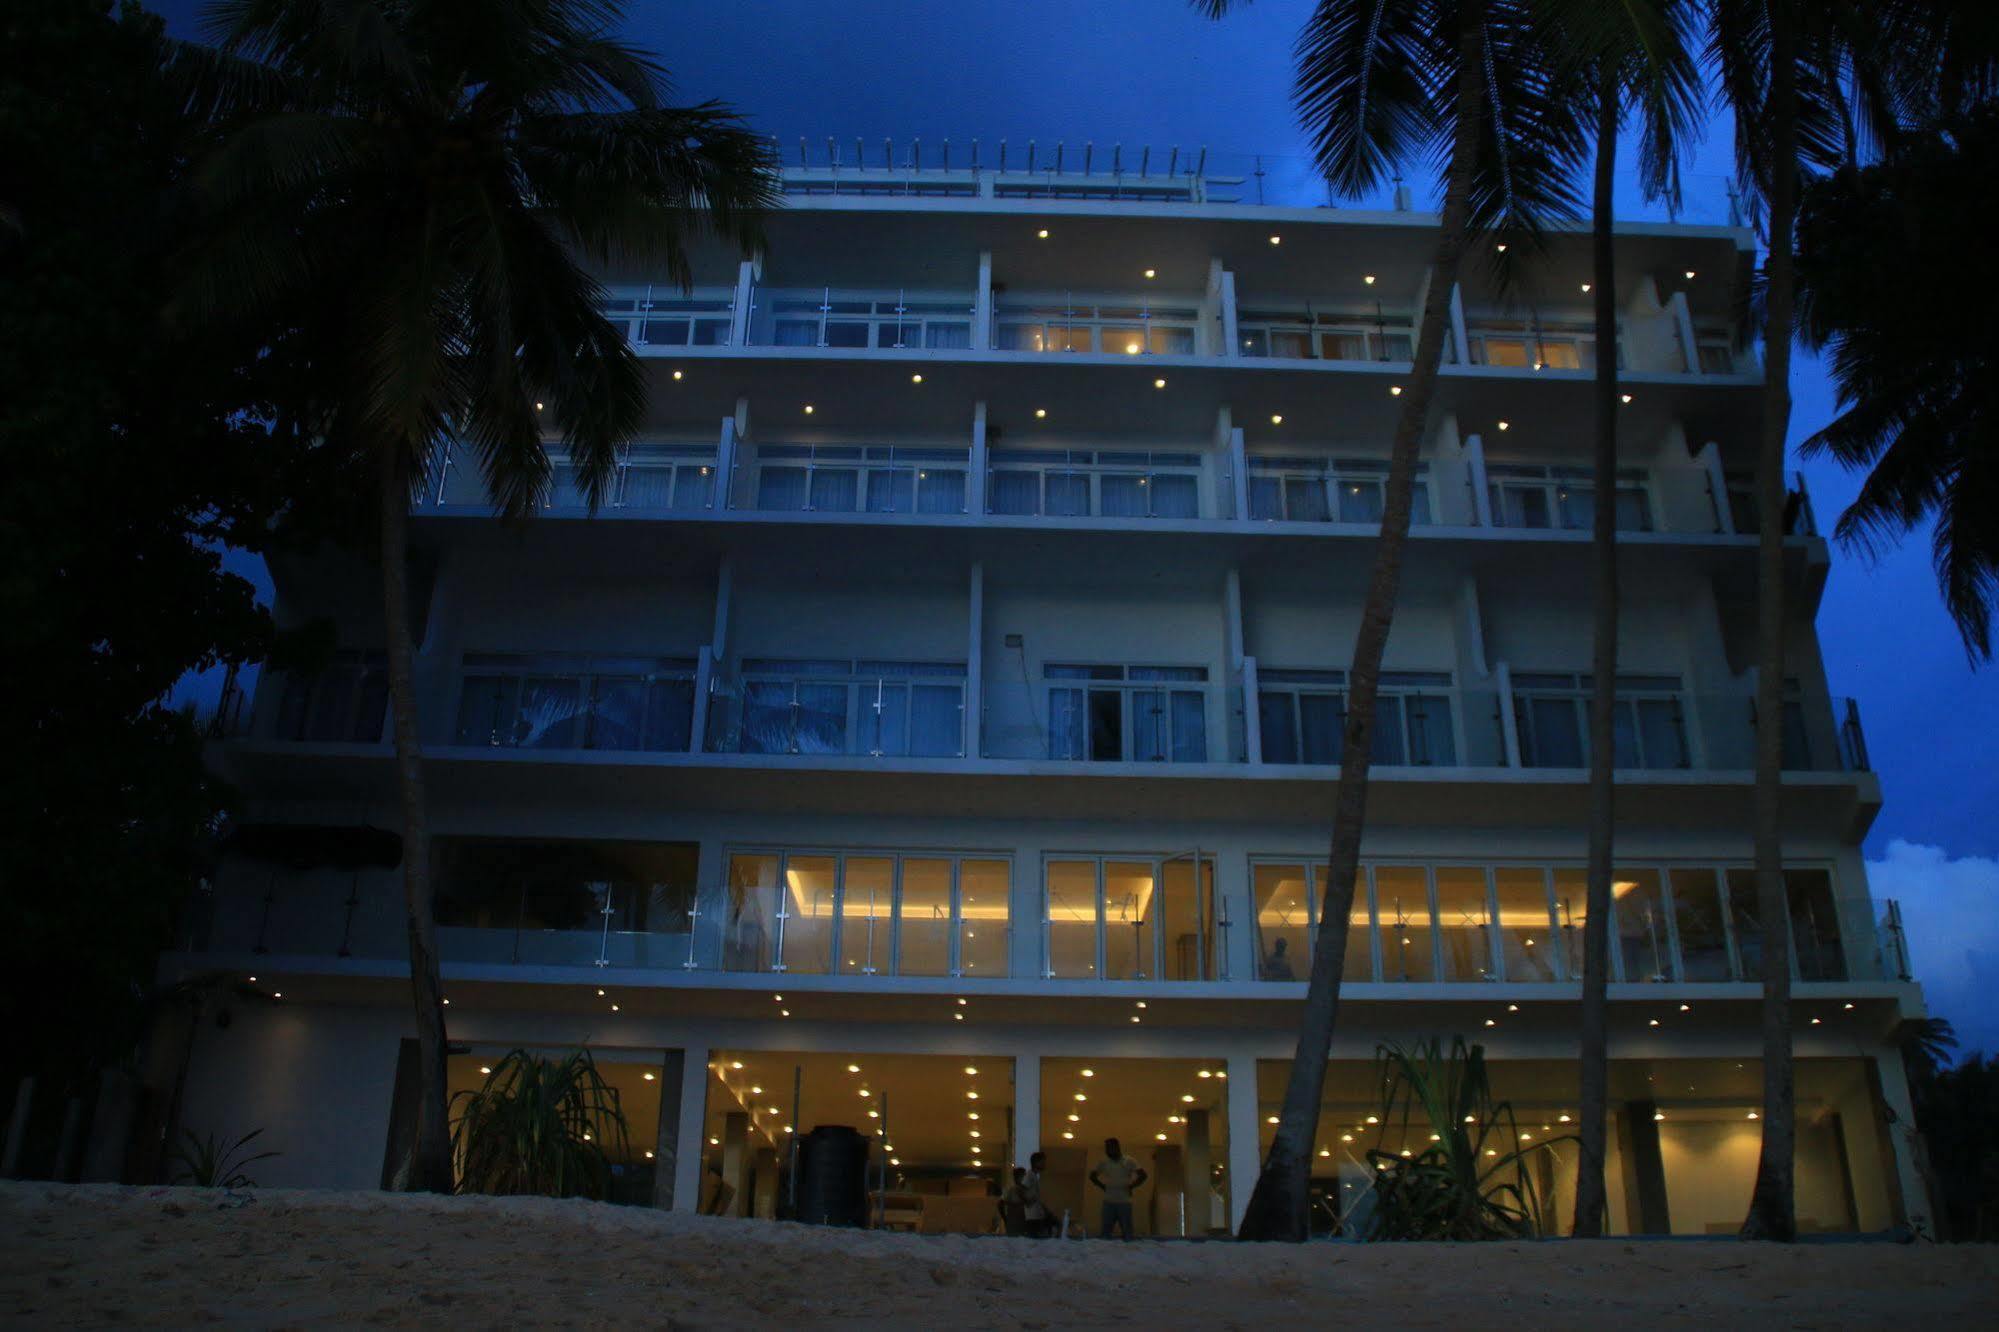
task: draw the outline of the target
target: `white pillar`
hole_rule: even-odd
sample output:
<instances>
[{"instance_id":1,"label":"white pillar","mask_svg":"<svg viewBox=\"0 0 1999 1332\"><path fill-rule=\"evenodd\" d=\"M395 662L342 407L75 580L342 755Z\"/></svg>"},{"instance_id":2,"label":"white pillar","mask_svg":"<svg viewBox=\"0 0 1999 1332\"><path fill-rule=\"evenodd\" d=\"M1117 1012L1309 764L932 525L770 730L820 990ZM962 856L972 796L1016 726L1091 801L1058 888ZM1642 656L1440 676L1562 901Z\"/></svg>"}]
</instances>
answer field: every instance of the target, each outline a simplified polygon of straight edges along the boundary
<instances>
[{"instance_id":1,"label":"white pillar","mask_svg":"<svg viewBox=\"0 0 1999 1332\"><path fill-rule=\"evenodd\" d=\"M1475 524L1482 527L1495 527L1490 500L1490 492L1481 434L1470 434L1464 440L1464 453L1471 492L1472 514Z\"/></svg>"},{"instance_id":2,"label":"white pillar","mask_svg":"<svg viewBox=\"0 0 1999 1332\"><path fill-rule=\"evenodd\" d=\"M1684 290L1675 290L1667 304L1677 338L1681 347L1684 361L1683 369L1685 373L1700 374L1698 344L1691 320L1689 305Z\"/></svg>"},{"instance_id":3,"label":"white pillar","mask_svg":"<svg viewBox=\"0 0 1999 1332\"><path fill-rule=\"evenodd\" d=\"M674 1163L675 1179L673 1210L680 1212L697 1212L703 1200L704 1173L703 1166L708 1150L704 1136L705 1106L709 1053L708 1047L691 1045L684 1048L679 1106L678 1144Z\"/></svg>"},{"instance_id":4,"label":"white pillar","mask_svg":"<svg viewBox=\"0 0 1999 1332\"><path fill-rule=\"evenodd\" d=\"M741 1217L750 1215L749 1185L751 1160L753 1149L749 1140L750 1119L748 1114L738 1111L725 1115L722 1148L722 1171L724 1180L735 1190L726 1210L727 1215Z\"/></svg>"},{"instance_id":5,"label":"white pillar","mask_svg":"<svg viewBox=\"0 0 1999 1332\"><path fill-rule=\"evenodd\" d=\"M1212 1171L1212 1150L1209 1127L1209 1112L1205 1109L1190 1109L1184 1116L1184 1183L1186 1234L1193 1236L1205 1236L1211 1224L1210 1201L1213 1182Z\"/></svg>"},{"instance_id":6,"label":"white pillar","mask_svg":"<svg viewBox=\"0 0 1999 1332\"><path fill-rule=\"evenodd\" d=\"M1245 655L1242 666L1241 686L1244 703L1245 727L1245 757L1248 764L1257 765L1265 762L1261 746L1260 723L1260 690L1255 656Z\"/></svg>"},{"instance_id":7,"label":"white pillar","mask_svg":"<svg viewBox=\"0 0 1999 1332\"><path fill-rule=\"evenodd\" d=\"M1233 273L1222 266L1221 259L1211 259L1208 284L1208 296L1214 307L1216 331L1221 343L1215 354L1227 358L1237 358L1240 354L1240 345L1236 288Z\"/></svg>"},{"instance_id":8,"label":"white pillar","mask_svg":"<svg viewBox=\"0 0 1999 1332\"><path fill-rule=\"evenodd\" d=\"M755 284L759 266L759 260L744 260L740 265L735 291L731 317L730 346L741 347L748 345Z\"/></svg>"},{"instance_id":9,"label":"white pillar","mask_svg":"<svg viewBox=\"0 0 1999 1332\"><path fill-rule=\"evenodd\" d=\"M992 276L992 256L990 250L980 251L978 269L978 285L975 297L971 346L972 350L990 350L992 345L993 307Z\"/></svg>"},{"instance_id":10,"label":"white pillar","mask_svg":"<svg viewBox=\"0 0 1999 1332\"><path fill-rule=\"evenodd\" d=\"M718 513L734 507L734 479L738 441L736 417L723 417L718 443L715 485L710 507Z\"/></svg>"},{"instance_id":11,"label":"white pillar","mask_svg":"<svg viewBox=\"0 0 1999 1332\"><path fill-rule=\"evenodd\" d=\"M982 515L987 512L987 486L989 468L987 444L987 403L982 400L975 403L967 482L970 489L966 506L968 512Z\"/></svg>"},{"instance_id":12,"label":"white pillar","mask_svg":"<svg viewBox=\"0 0 1999 1332\"><path fill-rule=\"evenodd\" d=\"M1916 1121L1909 1091L1905 1064L1898 1049L1886 1047L1875 1058L1883 1103L1896 1120L1888 1128L1894 1159L1892 1164L1899 1183L1905 1216L1896 1219L1907 1222L1923 1219L1927 1233L1934 1235L1936 1230L1934 1207L1915 1158Z\"/></svg>"},{"instance_id":13,"label":"white pillar","mask_svg":"<svg viewBox=\"0 0 1999 1332\"><path fill-rule=\"evenodd\" d=\"M1257 1060L1252 1054L1234 1053L1228 1057L1228 1088L1227 1097L1229 1197L1231 1230L1239 1230L1261 1166Z\"/></svg>"},{"instance_id":14,"label":"white pillar","mask_svg":"<svg viewBox=\"0 0 1999 1332\"><path fill-rule=\"evenodd\" d=\"M1497 706L1499 710L1506 765L1512 768L1522 767L1521 750L1512 695L1510 668L1507 662L1500 661L1495 664L1494 674Z\"/></svg>"},{"instance_id":15,"label":"white pillar","mask_svg":"<svg viewBox=\"0 0 1999 1332\"><path fill-rule=\"evenodd\" d=\"M983 561L973 561L970 571L968 598L968 647L966 684L961 732L962 756L979 757L983 754L983 584Z\"/></svg>"},{"instance_id":16,"label":"white pillar","mask_svg":"<svg viewBox=\"0 0 1999 1332\"><path fill-rule=\"evenodd\" d=\"M1041 1085L1038 1053L1020 1052L1014 1056L1013 1163L1025 1166L1034 1153L1043 1150L1040 1141Z\"/></svg>"}]
</instances>

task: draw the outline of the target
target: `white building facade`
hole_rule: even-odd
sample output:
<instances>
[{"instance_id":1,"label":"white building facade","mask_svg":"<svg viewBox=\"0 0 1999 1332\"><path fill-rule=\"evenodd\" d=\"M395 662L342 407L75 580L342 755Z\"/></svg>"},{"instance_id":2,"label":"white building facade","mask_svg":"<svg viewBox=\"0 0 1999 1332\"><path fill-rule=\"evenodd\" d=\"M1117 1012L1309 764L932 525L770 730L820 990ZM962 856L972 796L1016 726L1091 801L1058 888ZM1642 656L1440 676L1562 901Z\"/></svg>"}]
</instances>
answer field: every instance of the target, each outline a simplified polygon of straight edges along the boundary
<instances>
[{"instance_id":1,"label":"white building facade","mask_svg":"<svg viewBox=\"0 0 1999 1332\"><path fill-rule=\"evenodd\" d=\"M511 1050L590 1050L625 1101L631 1142L615 1150L627 1201L780 1214L794 1136L838 1124L870 1134L879 1207L925 1229L982 1229L1004 1166L1046 1151L1048 1197L1087 1230L1096 1206L1083 1177L1112 1134L1148 1167L1140 1231L1198 1236L1239 1219L1284 1088L1321 892L1344 688L1435 218L1232 203L1198 174L914 172L793 171L761 257L700 250L692 293L625 271L602 276L650 377L651 413L602 507L588 512L562 463L546 510L522 525L491 515L475 462L455 457L417 503L412 526L416 667L456 1091ZM1617 505L1624 590L1612 1030L1612 1228L1627 1233L1731 1230L1744 1212L1756 1160L1761 944L1750 875L1756 443L1762 370L1734 321L1755 257L1745 231L1633 224L1619 238L1622 478L1608 501L1592 492L1588 236L1560 232L1509 297L1475 256L1456 288L1395 625L1321 1150L1317 1225L1333 1229L1367 1180L1367 1152L1428 1144L1378 1119L1376 1046L1461 1035L1483 1044L1524 1138L1564 1138L1576 1108L1593 503ZM261 835L227 864L169 974L224 973L270 997L194 1034L184 1120L198 1130L265 1129L262 1183L376 1188L407 1148L415 1085L400 871L272 845L338 846L341 829L397 827L375 575L330 554L274 567L281 621L331 620L341 652L318 676L267 674L216 754ZM1784 816L1797 991L1800 1216L1808 1229L1883 1231L1925 1214L1895 1033L1923 1010L1892 924L1870 898L1859 848L1880 801L1852 705L1829 697L1812 622L1828 564L1801 489L1786 514L1790 584ZM1560 1140L1532 1164L1551 1228L1567 1223L1575 1148Z\"/></svg>"}]
</instances>

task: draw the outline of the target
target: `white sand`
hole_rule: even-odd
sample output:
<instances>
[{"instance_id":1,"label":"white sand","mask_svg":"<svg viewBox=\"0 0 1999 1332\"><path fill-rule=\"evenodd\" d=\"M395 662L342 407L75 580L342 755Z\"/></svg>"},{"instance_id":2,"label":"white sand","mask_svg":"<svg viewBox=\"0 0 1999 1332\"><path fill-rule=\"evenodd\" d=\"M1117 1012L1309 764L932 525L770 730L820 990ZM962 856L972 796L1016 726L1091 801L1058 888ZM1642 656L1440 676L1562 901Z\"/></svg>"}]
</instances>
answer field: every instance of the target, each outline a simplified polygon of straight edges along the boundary
<instances>
[{"instance_id":1,"label":"white sand","mask_svg":"<svg viewBox=\"0 0 1999 1332\"><path fill-rule=\"evenodd\" d=\"M1272 1246L1040 1241L892 1235L674 1215L586 1203L256 1190L220 1207L213 1191L0 1183L0 1319L14 1326L367 1323L406 1325L624 1324L678 1328L848 1324L1031 1328L1118 1325L1217 1328L1346 1324L1428 1327L1648 1324L1809 1328L1989 1324L1999 1306L1999 1247L1863 1244L1749 1246L1723 1241L1474 1245Z\"/></svg>"}]
</instances>

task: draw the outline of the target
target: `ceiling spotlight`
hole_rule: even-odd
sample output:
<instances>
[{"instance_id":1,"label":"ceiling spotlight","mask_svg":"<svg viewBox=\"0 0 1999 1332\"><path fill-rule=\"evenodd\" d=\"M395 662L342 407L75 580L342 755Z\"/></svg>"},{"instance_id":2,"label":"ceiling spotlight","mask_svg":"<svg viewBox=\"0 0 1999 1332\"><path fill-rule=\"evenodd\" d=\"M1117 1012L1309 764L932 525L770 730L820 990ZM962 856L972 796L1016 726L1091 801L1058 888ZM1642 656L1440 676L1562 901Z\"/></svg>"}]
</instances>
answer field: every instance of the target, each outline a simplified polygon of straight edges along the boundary
<instances>
[{"instance_id":1,"label":"ceiling spotlight","mask_svg":"<svg viewBox=\"0 0 1999 1332\"><path fill-rule=\"evenodd\" d=\"M481 1066L480 1071L481 1075L491 1075L492 1069L488 1066Z\"/></svg>"},{"instance_id":2,"label":"ceiling spotlight","mask_svg":"<svg viewBox=\"0 0 1999 1332\"><path fill-rule=\"evenodd\" d=\"M741 1061L733 1061L730 1066L734 1070L741 1070L744 1066Z\"/></svg>"},{"instance_id":3,"label":"ceiling spotlight","mask_svg":"<svg viewBox=\"0 0 1999 1332\"><path fill-rule=\"evenodd\" d=\"M1154 383L1155 389L1164 389L1166 386L1166 380L1163 378L1155 378Z\"/></svg>"},{"instance_id":4,"label":"ceiling spotlight","mask_svg":"<svg viewBox=\"0 0 1999 1332\"><path fill-rule=\"evenodd\" d=\"M1049 229L1043 228L1038 230L1037 234L1038 238L1045 239L1049 238Z\"/></svg>"},{"instance_id":5,"label":"ceiling spotlight","mask_svg":"<svg viewBox=\"0 0 1999 1332\"><path fill-rule=\"evenodd\" d=\"M814 405L808 403L804 405L803 409L804 413L809 415L814 413L815 409Z\"/></svg>"},{"instance_id":6,"label":"ceiling spotlight","mask_svg":"<svg viewBox=\"0 0 1999 1332\"><path fill-rule=\"evenodd\" d=\"M645 1152L646 1159L655 1159L655 1151L649 1150Z\"/></svg>"},{"instance_id":7,"label":"ceiling spotlight","mask_svg":"<svg viewBox=\"0 0 1999 1332\"><path fill-rule=\"evenodd\" d=\"M880 1116L880 1111L871 1109L867 1113L867 1117L874 1119L878 1119Z\"/></svg>"},{"instance_id":8,"label":"ceiling spotlight","mask_svg":"<svg viewBox=\"0 0 1999 1332\"><path fill-rule=\"evenodd\" d=\"M1592 289L1592 284L1588 283L1581 283L1581 291L1584 293L1589 293Z\"/></svg>"},{"instance_id":9,"label":"ceiling spotlight","mask_svg":"<svg viewBox=\"0 0 1999 1332\"><path fill-rule=\"evenodd\" d=\"M900 1162L899 1158L891 1157L889 1163L895 1166L899 1166Z\"/></svg>"},{"instance_id":10,"label":"ceiling spotlight","mask_svg":"<svg viewBox=\"0 0 1999 1332\"><path fill-rule=\"evenodd\" d=\"M780 994L774 993L772 997L775 1002L782 1002L784 997Z\"/></svg>"},{"instance_id":11,"label":"ceiling spotlight","mask_svg":"<svg viewBox=\"0 0 1999 1332\"><path fill-rule=\"evenodd\" d=\"M1146 1001L1140 1000L1135 1002L1134 1007L1141 1009L1145 1009L1149 1006Z\"/></svg>"},{"instance_id":12,"label":"ceiling spotlight","mask_svg":"<svg viewBox=\"0 0 1999 1332\"><path fill-rule=\"evenodd\" d=\"M1378 1117L1374 1115L1367 1115L1365 1122L1370 1125L1374 1125L1379 1123Z\"/></svg>"},{"instance_id":13,"label":"ceiling spotlight","mask_svg":"<svg viewBox=\"0 0 1999 1332\"><path fill-rule=\"evenodd\" d=\"M1072 1112L1066 1116L1068 1121L1073 1123L1080 1122L1080 1115Z\"/></svg>"},{"instance_id":14,"label":"ceiling spotlight","mask_svg":"<svg viewBox=\"0 0 1999 1332\"><path fill-rule=\"evenodd\" d=\"M719 1146L721 1141L720 1138L711 1136L708 1141L711 1146Z\"/></svg>"},{"instance_id":15,"label":"ceiling spotlight","mask_svg":"<svg viewBox=\"0 0 1999 1332\"><path fill-rule=\"evenodd\" d=\"M1810 1025L1821 1025L1821 1019L1817 1017L1810 1018Z\"/></svg>"},{"instance_id":16,"label":"ceiling spotlight","mask_svg":"<svg viewBox=\"0 0 1999 1332\"><path fill-rule=\"evenodd\" d=\"M867 1088L861 1088L858 1094L863 1098L867 1098L871 1096L871 1090Z\"/></svg>"},{"instance_id":17,"label":"ceiling spotlight","mask_svg":"<svg viewBox=\"0 0 1999 1332\"><path fill-rule=\"evenodd\" d=\"M966 1093L966 1098L970 1100L977 1100L979 1094L975 1091L968 1091Z\"/></svg>"},{"instance_id":18,"label":"ceiling spotlight","mask_svg":"<svg viewBox=\"0 0 1999 1332\"><path fill-rule=\"evenodd\" d=\"M790 1013L788 1009L780 1009L780 1017L789 1017Z\"/></svg>"},{"instance_id":19,"label":"ceiling spotlight","mask_svg":"<svg viewBox=\"0 0 1999 1332\"><path fill-rule=\"evenodd\" d=\"M1648 1019L1648 1025L1652 1027L1657 1027L1661 1025L1660 1020L1656 1018Z\"/></svg>"},{"instance_id":20,"label":"ceiling spotlight","mask_svg":"<svg viewBox=\"0 0 1999 1332\"><path fill-rule=\"evenodd\" d=\"M1566 1123L1571 1122L1571 1117L1566 1113L1557 1116L1558 1122Z\"/></svg>"},{"instance_id":21,"label":"ceiling spotlight","mask_svg":"<svg viewBox=\"0 0 1999 1332\"><path fill-rule=\"evenodd\" d=\"M599 988L596 992L598 997L604 997L606 993L605 989Z\"/></svg>"},{"instance_id":22,"label":"ceiling spotlight","mask_svg":"<svg viewBox=\"0 0 1999 1332\"><path fill-rule=\"evenodd\" d=\"M1160 1132L1155 1135L1157 1141L1167 1141L1168 1135L1164 1132Z\"/></svg>"},{"instance_id":23,"label":"ceiling spotlight","mask_svg":"<svg viewBox=\"0 0 1999 1332\"><path fill-rule=\"evenodd\" d=\"M450 998L446 997L441 999L442 1004L447 1006L451 1003ZM613 1012L617 1007L613 1004Z\"/></svg>"},{"instance_id":24,"label":"ceiling spotlight","mask_svg":"<svg viewBox=\"0 0 1999 1332\"><path fill-rule=\"evenodd\" d=\"M1367 285L1374 285L1376 281L1375 275L1369 274L1364 276L1364 283Z\"/></svg>"},{"instance_id":25,"label":"ceiling spotlight","mask_svg":"<svg viewBox=\"0 0 1999 1332\"><path fill-rule=\"evenodd\" d=\"M656 1075L650 1072L643 1074L643 1079L650 1082L656 1080Z\"/></svg>"},{"instance_id":26,"label":"ceiling spotlight","mask_svg":"<svg viewBox=\"0 0 1999 1332\"><path fill-rule=\"evenodd\" d=\"M247 977L248 983L253 984L257 983L257 978L255 975Z\"/></svg>"},{"instance_id":27,"label":"ceiling spotlight","mask_svg":"<svg viewBox=\"0 0 1999 1332\"><path fill-rule=\"evenodd\" d=\"M956 1004L960 1006L965 1006L969 1001L963 997L958 997L956 1000Z\"/></svg>"},{"instance_id":28,"label":"ceiling spotlight","mask_svg":"<svg viewBox=\"0 0 1999 1332\"><path fill-rule=\"evenodd\" d=\"M1684 1012L1690 1012L1691 1008L1690 1004L1682 1003L1679 1007L1679 1011Z\"/></svg>"},{"instance_id":29,"label":"ceiling spotlight","mask_svg":"<svg viewBox=\"0 0 1999 1332\"><path fill-rule=\"evenodd\" d=\"M683 379L684 375L683 371L677 369L672 372L672 377L675 381L679 381Z\"/></svg>"},{"instance_id":30,"label":"ceiling spotlight","mask_svg":"<svg viewBox=\"0 0 1999 1332\"><path fill-rule=\"evenodd\" d=\"M1037 419L1045 419L1048 411L1044 408L1037 408L1034 414Z\"/></svg>"},{"instance_id":31,"label":"ceiling spotlight","mask_svg":"<svg viewBox=\"0 0 1999 1332\"><path fill-rule=\"evenodd\" d=\"M979 1112L973 1111L968 1113L968 1120L975 1121L980 1120Z\"/></svg>"},{"instance_id":32,"label":"ceiling spotlight","mask_svg":"<svg viewBox=\"0 0 1999 1332\"><path fill-rule=\"evenodd\" d=\"M1269 243L1274 246L1281 244L1281 236L1274 234L1269 237Z\"/></svg>"},{"instance_id":33,"label":"ceiling spotlight","mask_svg":"<svg viewBox=\"0 0 1999 1332\"><path fill-rule=\"evenodd\" d=\"M1341 1141L1345 1143L1350 1143L1354 1140L1352 1134L1348 1133L1343 1133L1340 1138Z\"/></svg>"},{"instance_id":34,"label":"ceiling spotlight","mask_svg":"<svg viewBox=\"0 0 1999 1332\"><path fill-rule=\"evenodd\" d=\"M953 1016L955 1020L963 1021L965 1016L961 1013L954 1012Z\"/></svg>"},{"instance_id":35,"label":"ceiling spotlight","mask_svg":"<svg viewBox=\"0 0 1999 1332\"><path fill-rule=\"evenodd\" d=\"M1134 1024L1139 1024L1143 1020L1137 1015L1132 1015L1130 1018L1130 1022Z\"/></svg>"},{"instance_id":36,"label":"ceiling spotlight","mask_svg":"<svg viewBox=\"0 0 1999 1332\"><path fill-rule=\"evenodd\" d=\"M1749 1120L1756 1120L1760 1117L1758 1112L1752 1110L1747 1113L1746 1118Z\"/></svg>"},{"instance_id":37,"label":"ceiling spotlight","mask_svg":"<svg viewBox=\"0 0 1999 1332\"><path fill-rule=\"evenodd\" d=\"M1843 1010L1850 1011L1855 1008L1855 1004L1850 1001L1843 1004Z\"/></svg>"},{"instance_id":38,"label":"ceiling spotlight","mask_svg":"<svg viewBox=\"0 0 1999 1332\"><path fill-rule=\"evenodd\" d=\"M1696 278L1696 271L1690 269L1685 271L1684 275L1685 279L1690 281Z\"/></svg>"},{"instance_id":39,"label":"ceiling spotlight","mask_svg":"<svg viewBox=\"0 0 1999 1332\"><path fill-rule=\"evenodd\" d=\"M1191 1094L1183 1094L1181 1100L1185 1103L1192 1103L1197 1099Z\"/></svg>"},{"instance_id":40,"label":"ceiling spotlight","mask_svg":"<svg viewBox=\"0 0 1999 1332\"><path fill-rule=\"evenodd\" d=\"M912 375L911 379L913 384L920 384L923 382L923 378L922 374L918 373Z\"/></svg>"},{"instance_id":41,"label":"ceiling spotlight","mask_svg":"<svg viewBox=\"0 0 1999 1332\"><path fill-rule=\"evenodd\" d=\"M1148 268L1144 270L1144 277L1147 279L1153 279L1156 275L1155 269Z\"/></svg>"},{"instance_id":42,"label":"ceiling spotlight","mask_svg":"<svg viewBox=\"0 0 1999 1332\"><path fill-rule=\"evenodd\" d=\"M1488 1027L1496 1027L1496 1020L1489 1018L1485 1020L1484 1025Z\"/></svg>"},{"instance_id":43,"label":"ceiling spotlight","mask_svg":"<svg viewBox=\"0 0 1999 1332\"><path fill-rule=\"evenodd\" d=\"M1061 1135L1064 1140L1074 1140L1075 1134L1071 1131L1064 1131Z\"/></svg>"},{"instance_id":44,"label":"ceiling spotlight","mask_svg":"<svg viewBox=\"0 0 1999 1332\"><path fill-rule=\"evenodd\" d=\"M1520 1010L1517 1004L1509 1004L1507 1010L1511 1013L1516 1013Z\"/></svg>"},{"instance_id":45,"label":"ceiling spotlight","mask_svg":"<svg viewBox=\"0 0 1999 1332\"><path fill-rule=\"evenodd\" d=\"M1094 1070L1090 1068L1085 1068L1079 1071L1081 1076L1087 1078L1094 1076Z\"/></svg>"},{"instance_id":46,"label":"ceiling spotlight","mask_svg":"<svg viewBox=\"0 0 1999 1332\"><path fill-rule=\"evenodd\" d=\"M1508 247L1506 243L1498 243L1495 250L1499 253L1505 253Z\"/></svg>"},{"instance_id":47,"label":"ceiling spotlight","mask_svg":"<svg viewBox=\"0 0 1999 1332\"><path fill-rule=\"evenodd\" d=\"M965 1073L970 1076L976 1076L979 1070L974 1066L966 1066L964 1070Z\"/></svg>"},{"instance_id":48,"label":"ceiling spotlight","mask_svg":"<svg viewBox=\"0 0 1999 1332\"><path fill-rule=\"evenodd\" d=\"M1627 404L1631 403L1633 399L1633 395L1627 393L1620 395L1622 403Z\"/></svg>"},{"instance_id":49,"label":"ceiling spotlight","mask_svg":"<svg viewBox=\"0 0 1999 1332\"><path fill-rule=\"evenodd\" d=\"M615 1013L620 1011L620 1006L614 1003L610 1007L610 1011ZM447 999L445 1002L449 1002Z\"/></svg>"},{"instance_id":50,"label":"ceiling spotlight","mask_svg":"<svg viewBox=\"0 0 1999 1332\"><path fill-rule=\"evenodd\" d=\"M1661 1122L1666 1118L1662 1110L1655 1113L1654 1118L1655 1122Z\"/></svg>"},{"instance_id":51,"label":"ceiling spotlight","mask_svg":"<svg viewBox=\"0 0 1999 1332\"><path fill-rule=\"evenodd\" d=\"M1275 1125L1279 1123L1279 1118L1273 1115L1266 1118L1266 1123L1270 1125Z\"/></svg>"},{"instance_id":52,"label":"ceiling spotlight","mask_svg":"<svg viewBox=\"0 0 1999 1332\"><path fill-rule=\"evenodd\" d=\"M1502 432L1507 431L1510 427L1510 421L1502 420L1497 423L1497 429Z\"/></svg>"},{"instance_id":53,"label":"ceiling spotlight","mask_svg":"<svg viewBox=\"0 0 1999 1332\"><path fill-rule=\"evenodd\" d=\"M1088 1098L1086 1094L1079 1091L1073 1094L1073 1099L1077 1102L1086 1102Z\"/></svg>"},{"instance_id":54,"label":"ceiling spotlight","mask_svg":"<svg viewBox=\"0 0 1999 1332\"><path fill-rule=\"evenodd\" d=\"M763 1090L760 1086L753 1086L749 1089L752 1095L761 1095Z\"/></svg>"},{"instance_id":55,"label":"ceiling spotlight","mask_svg":"<svg viewBox=\"0 0 1999 1332\"><path fill-rule=\"evenodd\" d=\"M1391 396L1400 396L1402 392L1402 387L1398 385L1395 385L1390 387Z\"/></svg>"},{"instance_id":56,"label":"ceiling spotlight","mask_svg":"<svg viewBox=\"0 0 1999 1332\"><path fill-rule=\"evenodd\" d=\"M847 1067L847 1071L851 1074L858 1074L861 1070L859 1064L849 1064Z\"/></svg>"},{"instance_id":57,"label":"ceiling spotlight","mask_svg":"<svg viewBox=\"0 0 1999 1332\"><path fill-rule=\"evenodd\" d=\"M538 412L544 410L544 403L540 401L536 401L535 408Z\"/></svg>"}]
</instances>

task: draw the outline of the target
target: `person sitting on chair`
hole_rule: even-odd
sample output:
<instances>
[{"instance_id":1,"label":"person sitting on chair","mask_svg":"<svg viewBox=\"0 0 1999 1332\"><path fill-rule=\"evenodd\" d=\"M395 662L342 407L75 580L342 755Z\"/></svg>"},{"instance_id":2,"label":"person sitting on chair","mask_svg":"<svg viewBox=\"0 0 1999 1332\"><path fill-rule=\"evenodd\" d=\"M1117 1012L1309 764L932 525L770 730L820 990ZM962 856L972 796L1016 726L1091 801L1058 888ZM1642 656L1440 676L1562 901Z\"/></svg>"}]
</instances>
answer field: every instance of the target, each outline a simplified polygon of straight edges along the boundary
<instances>
[{"instance_id":1,"label":"person sitting on chair","mask_svg":"<svg viewBox=\"0 0 1999 1332\"><path fill-rule=\"evenodd\" d=\"M1288 954L1288 940L1282 936L1274 940L1270 951L1263 960L1261 971L1262 979L1266 981L1291 981L1296 979Z\"/></svg>"}]
</instances>

